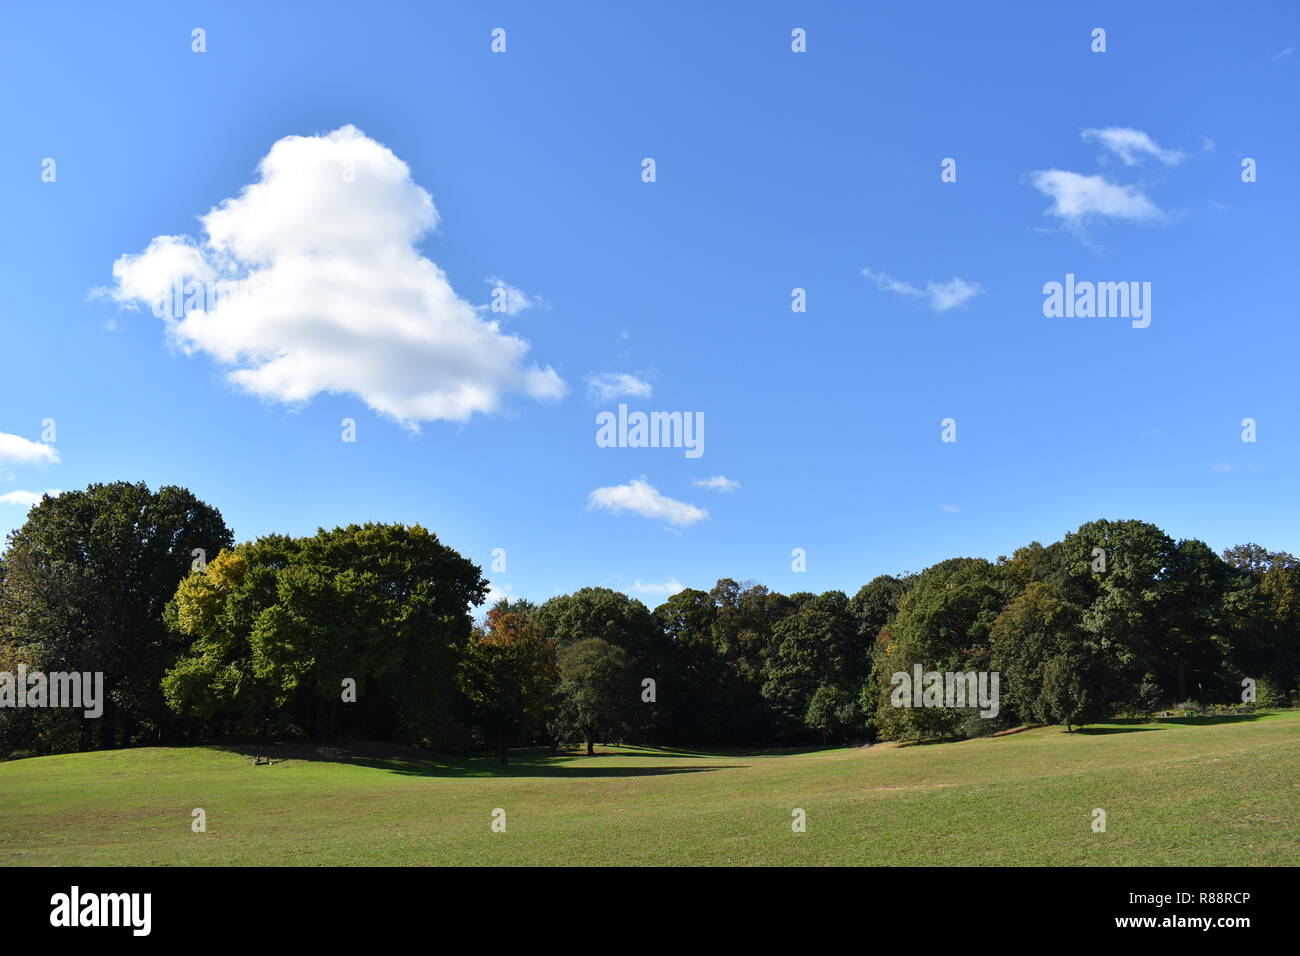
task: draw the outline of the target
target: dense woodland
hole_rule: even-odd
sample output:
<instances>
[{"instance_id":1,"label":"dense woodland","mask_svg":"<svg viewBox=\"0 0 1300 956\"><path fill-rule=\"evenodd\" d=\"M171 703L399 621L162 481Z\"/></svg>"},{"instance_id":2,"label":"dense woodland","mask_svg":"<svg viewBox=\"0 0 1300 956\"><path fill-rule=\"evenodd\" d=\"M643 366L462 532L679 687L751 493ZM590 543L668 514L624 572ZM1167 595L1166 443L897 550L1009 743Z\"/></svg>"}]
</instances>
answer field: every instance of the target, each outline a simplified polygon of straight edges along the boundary
<instances>
[{"instance_id":1,"label":"dense woodland","mask_svg":"<svg viewBox=\"0 0 1300 956\"><path fill-rule=\"evenodd\" d=\"M1146 714L1177 703L1195 709L1241 702L1243 678L1252 678L1258 705L1294 705L1300 683L1300 560L1250 543L1216 554L1199 539L1174 540L1149 522L1094 520L1047 546L1034 541L998 561L955 557L915 573L877 576L854 593L783 593L722 578L709 590L683 589L654 610L620 592L594 586L536 604L504 600L475 620L488 588L480 569L418 525L355 524L298 538L273 534L237 545L218 511L180 488L118 482L44 498L8 540L0 565L0 670L104 672L107 701L98 720L64 709L0 709L0 758L160 743L301 737L393 741L445 752L492 748L506 761L509 748L528 745L591 746L597 742L743 747L973 736L1028 722L1075 726L1107 716ZM1001 676L1001 712L990 720L972 708L892 707L890 675L919 665L934 671L997 671Z\"/></svg>"}]
</instances>

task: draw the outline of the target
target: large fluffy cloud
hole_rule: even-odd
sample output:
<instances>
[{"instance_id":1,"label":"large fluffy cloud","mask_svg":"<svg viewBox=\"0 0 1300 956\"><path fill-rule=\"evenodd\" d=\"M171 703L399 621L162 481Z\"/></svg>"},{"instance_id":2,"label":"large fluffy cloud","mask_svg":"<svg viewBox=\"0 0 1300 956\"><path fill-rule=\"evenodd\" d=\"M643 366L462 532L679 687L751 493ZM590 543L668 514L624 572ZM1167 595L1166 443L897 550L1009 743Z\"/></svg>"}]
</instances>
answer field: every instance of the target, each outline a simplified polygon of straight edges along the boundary
<instances>
[{"instance_id":1,"label":"large fluffy cloud","mask_svg":"<svg viewBox=\"0 0 1300 956\"><path fill-rule=\"evenodd\" d=\"M497 410L508 392L544 399L562 396L566 387L554 370L528 362L529 343L503 330L452 289L444 272L413 245L438 223L432 197L412 180L408 166L384 146L348 125L325 136L288 136L275 143L259 165L259 180L200 218L206 238L157 236L143 253L123 256L114 264L112 297L126 304L169 302L175 282L231 283L225 295L205 297L198 307L165 316L169 334L187 353L203 352L229 368L229 379L241 388L268 399L297 404L323 392L355 394L376 411L410 425L438 419L465 421L475 413Z\"/></svg>"}]
</instances>

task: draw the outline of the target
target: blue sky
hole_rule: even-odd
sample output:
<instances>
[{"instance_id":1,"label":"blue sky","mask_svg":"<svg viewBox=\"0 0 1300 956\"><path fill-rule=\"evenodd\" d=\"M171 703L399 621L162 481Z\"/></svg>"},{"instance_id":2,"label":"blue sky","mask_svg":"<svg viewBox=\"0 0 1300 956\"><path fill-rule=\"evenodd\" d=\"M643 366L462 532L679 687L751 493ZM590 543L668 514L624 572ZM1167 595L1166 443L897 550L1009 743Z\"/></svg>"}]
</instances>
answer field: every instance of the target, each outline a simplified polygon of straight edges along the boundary
<instances>
[{"instance_id":1,"label":"blue sky","mask_svg":"<svg viewBox=\"0 0 1300 956\"><path fill-rule=\"evenodd\" d=\"M239 539L367 520L419 522L483 566L499 592L539 599L590 584L626 590L654 604L674 585L708 588L721 575L785 590L855 589L872 577L962 555L994 557L1100 517L1149 519L1174 536L1299 550L1297 380L1297 9L1296 4L887 4L751 5L467 4L133 4L134 11L58 4L8 9L0 36L1 327L0 532L22 524L25 493L121 479L184 485L219 508ZM222 306L176 328L129 294L157 277L150 241L171 235L184 256L275 289L237 314ZM1122 317L1046 318L1043 286L1069 274L1090 281L1151 283L1151 325L1139 329ZM597 412L630 407L704 414L705 451L597 446ZM311 176L355 154L361 175L317 188ZM240 198L278 142L276 176L256 201ZM488 309L498 282L522 293L507 314ZM624 398L591 395L596 375L632 386ZM56 422L54 449L37 449L47 417ZM694 484L720 475L740 485L727 492ZM957 442L941 442L942 419L956 419ZM807 312L791 311L792 289L806 289ZM792 29L806 29L807 52L792 52ZM957 160L956 182L940 181L943 159ZM1091 52L1093 28L1106 29L1106 52ZM356 419L356 442L341 441L342 419ZM1245 157L1257 161L1257 182L1241 182ZM506 52L491 51L492 29L506 30ZM1242 419L1256 420L1257 441L1242 442ZM192 29L205 29L206 53L192 52ZM493 548L505 549L506 571L490 570ZM806 572L792 571L792 549L806 550ZM656 182L642 181L643 158L655 159Z\"/></svg>"}]
</instances>

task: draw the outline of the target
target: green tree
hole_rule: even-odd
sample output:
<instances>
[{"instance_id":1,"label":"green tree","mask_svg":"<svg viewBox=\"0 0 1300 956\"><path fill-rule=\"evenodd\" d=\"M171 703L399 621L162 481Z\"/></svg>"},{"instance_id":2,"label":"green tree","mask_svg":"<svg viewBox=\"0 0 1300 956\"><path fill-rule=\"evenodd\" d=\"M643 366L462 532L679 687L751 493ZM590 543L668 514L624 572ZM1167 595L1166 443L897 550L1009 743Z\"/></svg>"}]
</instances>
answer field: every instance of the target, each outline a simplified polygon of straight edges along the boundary
<instances>
[{"instance_id":1,"label":"green tree","mask_svg":"<svg viewBox=\"0 0 1300 956\"><path fill-rule=\"evenodd\" d=\"M863 728L864 717L859 700L859 696L852 688L842 685L822 684L812 694L802 720L809 729L822 735L824 744L830 736L850 738Z\"/></svg>"},{"instance_id":2,"label":"green tree","mask_svg":"<svg viewBox=\"0 0 1300 956\"><path fill-rule=\"evenodd\" d=\"M1041 692L1036 704L1043 720L1065 725L1067 733L1072 732L1074 726L1100 719L1105 714L1104 697L1100 692L1100 682L1097 676L1097 661L1086 654L1060 654L1049 659L1043 664Z\"/></svg>"},{"instance_id":3,"label":"green tree","mask_svg":"<svg viewBox=\"0 0 1300 956\"><path fill-rule=\"evenodd\" d=\"M558 649L589 638L598 638L624 650L628 667L637 673L639 679L651 678L662 688L670 701L680 697L679 689L671 687L674 662L673 648L662 629L657 626L650 612L642 602L623 593L602 587L589 587L545 601L531 617L543 636L554 643ZM632 715L631 722L624 732L630 739L651 739L660 731L663 714L658 698L654 704L647 704Z\"/></svg>"},{"instance_id":4,"label":"green tree","mask_svg":"<svg viewBox=\"0 0 1300 956\"><path fill-rule=\"evenodd\" d=\"M911 674L918 663L924 671L959 672L991 670L990 628L1013 590L1000 570L984 559L957 558L941 562L921 572L914 586L901 599L897 615L883 631L874 648L871 687L876 694L876 724L885 739L917 739L958 735L971 709L936 707L894 707L891 698L894 673Z\"/></svg>"},{"instance_id":5,"label":"green tree","mask_svg":"<svg viewBox=\"0 0 1300 956\"><path fill-rule=\"evenodd\" d=\"M1176 688L1178 702L1187 700L1195 689L1198 694L1221 701L1232 694L1234 681L1228 663L1232 654L1232 625L1227 619L1229 595L1238 582L1233 569L1200 540L1189 539L1178 542L1163 576L1163 601L1158 658L1150 668L1160 686Z\"/></svg>"},{"instance_id":6,"label":"green tree","mask_svg":"<svg viewBox=\"0 0 1300 956\"><path fill-rule=\"evenodd\" d=\"M897 613L901 599L916 583L917 575L908 575L901 578L889 575L880 575L861 587L849 603L849 611L856 623L859 635L869 643L874 642L879 633Z\"/></svg>"},{"instance_id":7,"label":"green tree","mask_svg":"<svg viewBox=\"0 0 1300 956\"><path fill-rule=\"evenodd\" d=\"M551 731L558 745L563 746L585 742L587 755L593 754L595 741L621 741L633 726L639 695L639 687L626 650L601 638L591 637L567 644L559 650L560 677L557 713L551 724Z\"/></svg>"},{"instance_id":8,"label":"green tree","mask_svg":"<svg viewBox=\"0 0 1300 956\"><path fill-rule=\"evenodd\" d=\"M1255 543L1228 548L1224 553L1225 560L1233 570L1234 576L1225 598L1225 616L1233 631L1232 654L1236 677L1246 676L1264 679L1284 697L1300 688L1300 559L1286 552L1271 552Z\"/></svg>"},{"instance_id":9,"label":"green tree","mask_svg":"<svg viewBox=\"0 0 1300 956\"><path fill-rule=\"evenodd\" d=\"M1073 724L1084 717L1099 717L1109 679L1094 643L1081 626L1081 609L1065 600L1057 587L1042 581L1032 581L996 619L991 629L993 665L1000 672L1004 704L1027 722Z\"/></svg>"},{"instance_id":10,"label":"green tree","mask_svg":"<svg viewBox=\"0 0 1300 956\"><path fill-rule=\"evenodd\" d=\"M103 672L105 704L97 725L100 748L162 739L178 729L164 703L159 681L177 651L162 622L163 609L194 562L230 546L232 538L219 512L182 487L166 486L153 493L144 483L115 482L44 497L8 541L0 606L13 650L47 671ZM86 749L96 744L88 721L76 716L76 727L46 738L57 749ZM35 719L50 729L74 719L71 712L50 711Z\"/></svg>"},{"instance_id":11,"label":"green tree","mask_svg":"<svg viewBox=\"0 0 1300 956\"><path fill-rule=\"evenodd\" d=\"M1165 625L1163 618L1168 608L1168 572L1177 559L1175 542L1154 524L1133 520L1088 522L1054 546L1055 568L1051 579L1065 600L1083 609L1081 624L1115 679L1109 693L1114 708L1133 703L1145 675L1161 665Z\"/></svg>"},{"instance_id":12,"label":"green tree","mask_svg":"<svg viewBox=\"0 0 1300 956\"><path fill-rule=\"evenodd\" d=\"M814 694L823 686L829 688L823 698L832 690L859 686L870 666L869 642L859 634L843 592L830 591L805 601L799 609L776 623L763 662L763 694L792 729L813 729L826 734L826 709L823 702L815 709L819 726L813 727L805 723Z\"/></svg>"},{"instance_id":13,"label":"green tree","mask_svg":"<svg viewBox=\"0 0 1300 956\"><path fill-rule=\"evenodd\" d=\"M517 610L506 600L490 610L483 627L474 629L461 664L461 688L483 733L495 745L500 763L508 764L508 749L512 741L545 732L559 678L556 649L529 620L530 605L516 601Z\"/></svg>"},{"instance_id":14,"label":"green tree","mask_svg":"<svg viewBox=\"0 0 1300 956\"><path fill-rule=\"evenodd\" d=\"M487 586L478 568L419 526L368 524L338 528L301 539L266 538L235 549L234 558L217 562L220 577L209 581L192 578L179 587L166 617L177 633L193 642L164 681L169 703L180 713L194 719L226 714L264 730L335 736L345 731L426 746L445 740L450 732L450 707L458 692L459 659L472 627L468 608L481 602ZM355 681L356 702L343 700L344 680Z\"/></svg>"}]
</instances>

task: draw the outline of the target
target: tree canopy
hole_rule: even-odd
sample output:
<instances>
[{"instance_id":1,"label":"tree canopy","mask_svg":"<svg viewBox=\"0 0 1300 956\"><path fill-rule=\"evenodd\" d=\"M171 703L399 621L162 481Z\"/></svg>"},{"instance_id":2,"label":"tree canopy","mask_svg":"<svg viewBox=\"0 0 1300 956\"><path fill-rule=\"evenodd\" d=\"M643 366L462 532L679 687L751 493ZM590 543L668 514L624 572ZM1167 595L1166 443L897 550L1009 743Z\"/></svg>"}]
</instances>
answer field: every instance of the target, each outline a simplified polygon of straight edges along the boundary
<instances>
[{"instance_id":1,"label":"tree canopy","mask_svg":"<svg viewBox=\"0 0 1300 956\"><path fill-rule=\"evenodd\" d=\"M1149 522L1092 520L1052 543L1029 542L1006 559L950 558L915 573L875 576L849 597L842 591L778 593L760 584L721 577L710 589L684 588L651 611L639 600L609 588L588 587L538 603L506 599L475 620L488 588L480 569L418 524L354 524L301 537L273 534L236 544L217 511L184 489L118 482L42 499L0 555L0 669L102 671L109 697L99 724L68 710L0 709L0 756L172 741L272 735L387 740L447 750L491 747L504 762L512 746L593 746L602 742L723 745L960 737L1027 722L1078 726L1098 718L1184 702L1232 704L1252 682L1263 704L1295 701L1300 690L1300 560L1250 542L1216 554L1200 539L1174 539ZM1000 678L998 707L948 693L979 677Z\"/></svg>"}]
</instances>

